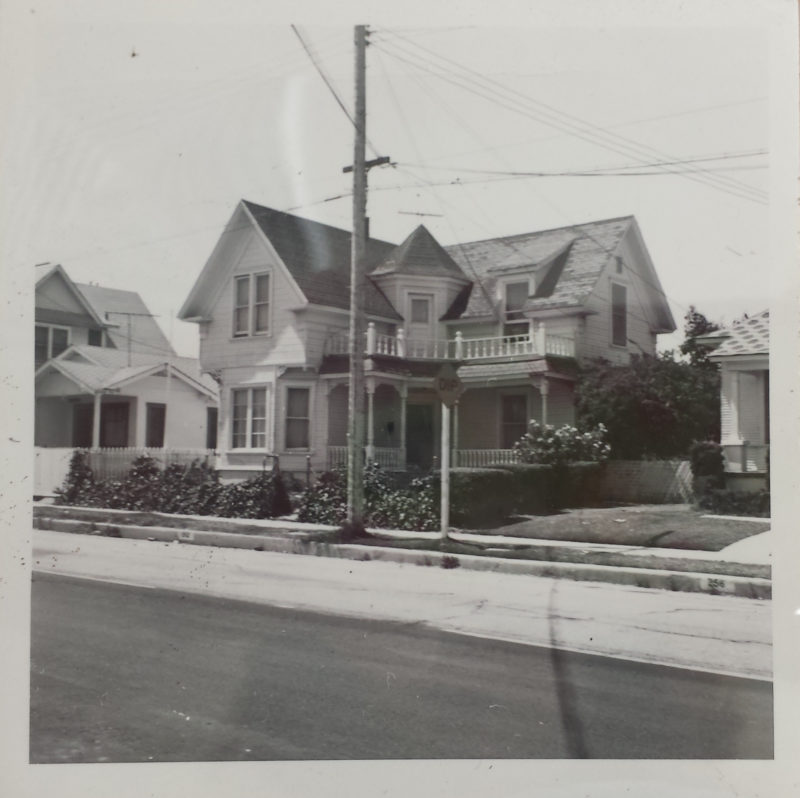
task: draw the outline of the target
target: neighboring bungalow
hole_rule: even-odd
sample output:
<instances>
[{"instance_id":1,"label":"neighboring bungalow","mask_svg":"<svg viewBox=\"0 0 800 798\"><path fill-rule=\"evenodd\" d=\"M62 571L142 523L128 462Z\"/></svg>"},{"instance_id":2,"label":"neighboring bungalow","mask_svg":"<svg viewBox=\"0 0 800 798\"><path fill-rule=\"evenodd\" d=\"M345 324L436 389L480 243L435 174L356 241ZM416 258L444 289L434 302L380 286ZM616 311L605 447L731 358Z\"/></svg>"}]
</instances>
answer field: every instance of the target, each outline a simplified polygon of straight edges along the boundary
<instances>
[{"instance_id":1,"label":"neighboring bungalow","mask_svg":"<svg viewBox=\"0 0 800 798\"><path fill-rule=\"evenodd\" d=\"M603 357L614 363L628 362L632 353L655 354L657 334L672 332L676 327L635 219L631 216L539 232L444 247L421 225L399 246L373 239L367 243L367 277L364 299L368 327L364 343L367 402L366 457L390 468L431 467L438 439L441 411L432 380L444 362L453 362L466 389L453 411L453 461L459 465L477 465L512 458L511 447L525 431L529 418L557 425L574 422L574 389L578 364L586 358ZM178 316L200 324L200 364L220 382L220 467L223 477L235 478L260 469L266 455L278 454L283 470L321 469L345 462L348 395L348 333L351 234L346 231L243 201L238 206Z\"/></svg>"},{"instance_id":2,"label":"neighboring bungalow","mask_svg":"<svg viewBox=\"0 0 800 798\"><path fill-rule=\"evenodd\" d=\"M709 354L710 359L721 366L721 438L726 464L726 485L733 489L759 489L766 485L770 437L769 392L769 311L765 310L757 315L742 317L727 328L705 335L698 341L714 348Z\"/></svg>"},{"instance_id":3,"label":"neighboring bungalow","mask_svg":"<svg viewBox=\"0 0 800 798\"><path fill-rule=\"evenodd\" d=\"M178 357L137 293L72 282L61 265L38 267L35 300L35 425L34 440L36 447L136 447L213 448L216 442L217 412L217 386L211 378L201 375L197 359Z\"/></svg>"}]
</instances>

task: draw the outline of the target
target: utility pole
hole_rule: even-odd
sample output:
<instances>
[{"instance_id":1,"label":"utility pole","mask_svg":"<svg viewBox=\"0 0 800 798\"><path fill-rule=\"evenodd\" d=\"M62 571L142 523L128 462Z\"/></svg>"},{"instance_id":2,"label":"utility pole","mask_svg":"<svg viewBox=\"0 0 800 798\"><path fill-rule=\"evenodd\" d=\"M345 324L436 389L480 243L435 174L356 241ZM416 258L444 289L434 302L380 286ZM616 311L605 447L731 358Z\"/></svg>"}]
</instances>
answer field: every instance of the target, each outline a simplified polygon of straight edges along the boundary
<instances>
[{"instance_id":1,"label":"utility pole","mask_svg":"<svg viewBox=\"0 0 800 798\"><path fill-rule=\"evenodd\" d=\"M353 167L353 231L351 241L351 255L349 356L347 521L353 532L363 531L364 492L363 488L365 420L364 351L365 318L363 300L364 296L366 241L366 181L367 171L365 153L366 133L366 25L355 26L355 138Z\"/></svg>"},{"instance_id":2,"label":"utility pole","mask_svg":"<svg viewBox=\"0 0 800 798\"><path fill-rule=\"evenodd\" d=\"M367 161L365 156L366 142L366 61L367 27L362 25L354 28L355 56L355 136L353 165L342 168L344 173L353 173L353 230L351 241L349 360L347 521L351 530L357 532L363 531L364 499L363 483L365 430L365 397L364 350L366 327L364 303L366 279L366 254L368 222L366 215L367 191L367 176L369 168L391 163L387 155Z\"/></svg>"}]
</instances>

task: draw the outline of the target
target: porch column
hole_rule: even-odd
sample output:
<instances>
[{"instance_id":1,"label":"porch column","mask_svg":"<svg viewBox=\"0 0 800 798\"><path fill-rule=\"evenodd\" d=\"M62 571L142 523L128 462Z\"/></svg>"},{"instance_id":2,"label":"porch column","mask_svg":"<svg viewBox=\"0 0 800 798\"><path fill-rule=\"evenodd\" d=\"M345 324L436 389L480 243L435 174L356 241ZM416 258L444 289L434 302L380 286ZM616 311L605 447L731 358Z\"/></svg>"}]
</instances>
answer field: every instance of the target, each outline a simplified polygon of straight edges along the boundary
<instances>
[{"instance_id":1,"label":"porch column","mask_svg":"<svg viewBox=\"0 0 800 798\"><path fill-rule=\"evenodd\" d=\"M135 434L134 445L138 448L144 448L146 445L146 402L142 396L138 396L134 399L135 411Z\"/></svg>"},{"instance_id":2,"label":"porch column","mask_svg":"<svg viewBox=\"0 0 800 798\"><path fill-rule=\"evenodd\" d=\"M101 409L102 393L98 391L94 394L93 407L92 440L92 448L96 449L100 447L100 429Z\"/></svg>"},{"instance_id":3,"label":"porch column","mask_svg":"<svg viewBox=\"0 0 800 798\"><path fill-rule=\"evenodd\" d=\"M398 389L401 398L400 417L400 435L401 463L403 468L405 468L406 462L406 428L407 406L408 386L404 382Z\"/></svg>"},{"instance_id":4,"label":"porch column","mask_svg":"<svg viewBox=\"0 0 800 798\"><path fill-rule=\"evenodd\" d=\"M542 420L541 422L543 426L547 424L548 410L549 381L546 376L542 376L535 379L534 383L541 395L542 411Z\"/></svg>"},{"instance_id":5,"label":"porch column","mask_svg":"<svg viewBox=\"0 0 800 798\"><path fill-rule=\"evenodd\" d=\"M367 427L366 456L367 462L373 461L374 457L374 396L376 388L375 378L367 378L366 382L367 398Z\"/></svg>"},{"instance_id":6,"label":"porch column","mask_svg":"<svg viewBox=\"0 0 800 798\"><path fill-rule=\"evenodd\" d=\"M459 425L459 403L457 400L453 407L452 420L453 418L453 427L451 440L452 444L452 464L454 467L458 467L458 449L459 443L458 439Z\"/></svg>"}]
</instances>

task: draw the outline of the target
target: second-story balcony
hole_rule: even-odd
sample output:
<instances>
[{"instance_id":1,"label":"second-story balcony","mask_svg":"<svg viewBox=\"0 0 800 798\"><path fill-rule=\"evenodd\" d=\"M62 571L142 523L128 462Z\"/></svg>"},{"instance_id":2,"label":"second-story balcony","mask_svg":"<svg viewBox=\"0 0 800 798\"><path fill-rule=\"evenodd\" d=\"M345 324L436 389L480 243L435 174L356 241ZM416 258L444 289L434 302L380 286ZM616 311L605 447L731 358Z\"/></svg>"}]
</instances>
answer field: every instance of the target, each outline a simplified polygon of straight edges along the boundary
<instances>
[{"instance_id":1,"label":"second-story balcony","mask_svg":"<svg viewBox=\"0 0 800 798\"><path fill-rule=\"evenodd\" d=\"M460 331L451 339L422 339L406 338L401 327L394 336L376 332L374 324L370 322L364 336L364 356L378 355L410 360L440 360L469 361L538 356L575 357L575 343L572 338L549 334L543 329L532 335L523 335L470 338L463 337ZM345 332L328 338L325 345L325 355L344 355L350 352L349 333Z\"/></svg>"}]
</instances>

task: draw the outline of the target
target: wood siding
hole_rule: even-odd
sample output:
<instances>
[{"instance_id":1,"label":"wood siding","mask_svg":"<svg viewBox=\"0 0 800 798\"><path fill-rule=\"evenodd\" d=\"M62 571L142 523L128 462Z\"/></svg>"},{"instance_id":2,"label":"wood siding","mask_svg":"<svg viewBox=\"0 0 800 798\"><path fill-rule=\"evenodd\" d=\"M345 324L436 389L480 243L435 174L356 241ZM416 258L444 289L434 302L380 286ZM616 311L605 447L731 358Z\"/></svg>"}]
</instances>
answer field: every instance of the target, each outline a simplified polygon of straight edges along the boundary
<instances>
[{"instance_id":1,"label":"wood siding","mask_svg":"<svg viewBox=\"0 0 800 798\"><path fill-rule=\"evenodd\" d=\"M616 251L622 260L621 273L617 269L617 259L611 255L586 305L590 312L585 321L582 339L578 342L581 359L601 357L613 363L622 364L629 362L631 354L645 354L654 355L656 350L656 336L652 333L649 320L653 310L648 306L648 287L636 269L637 254L626 237ZM627 346L621 347L612 345L611 288L612 284L624 285L627 291Z\"/></svg>"},{"instance_id":2,"label":"wood siding","mask_svg":"<svg viewBox=\"0 0 800 798\"><path fill-rule=\"evenodd\" d=\"M305 343L301 326L297 324L294 313L290 309L301 305L304 301L254 229L237 231L235 236L241 239L226 254L236 259L233 268L213 304L211 316L200 342L200 359L204 369L213 370L234 366L253 366L280 364L301 364L305 362ZM233 337L234 279L236 275L266 272L271 274L270 330L268 334L247 336L238 338Z\"/></svg>"}]
</instances>

